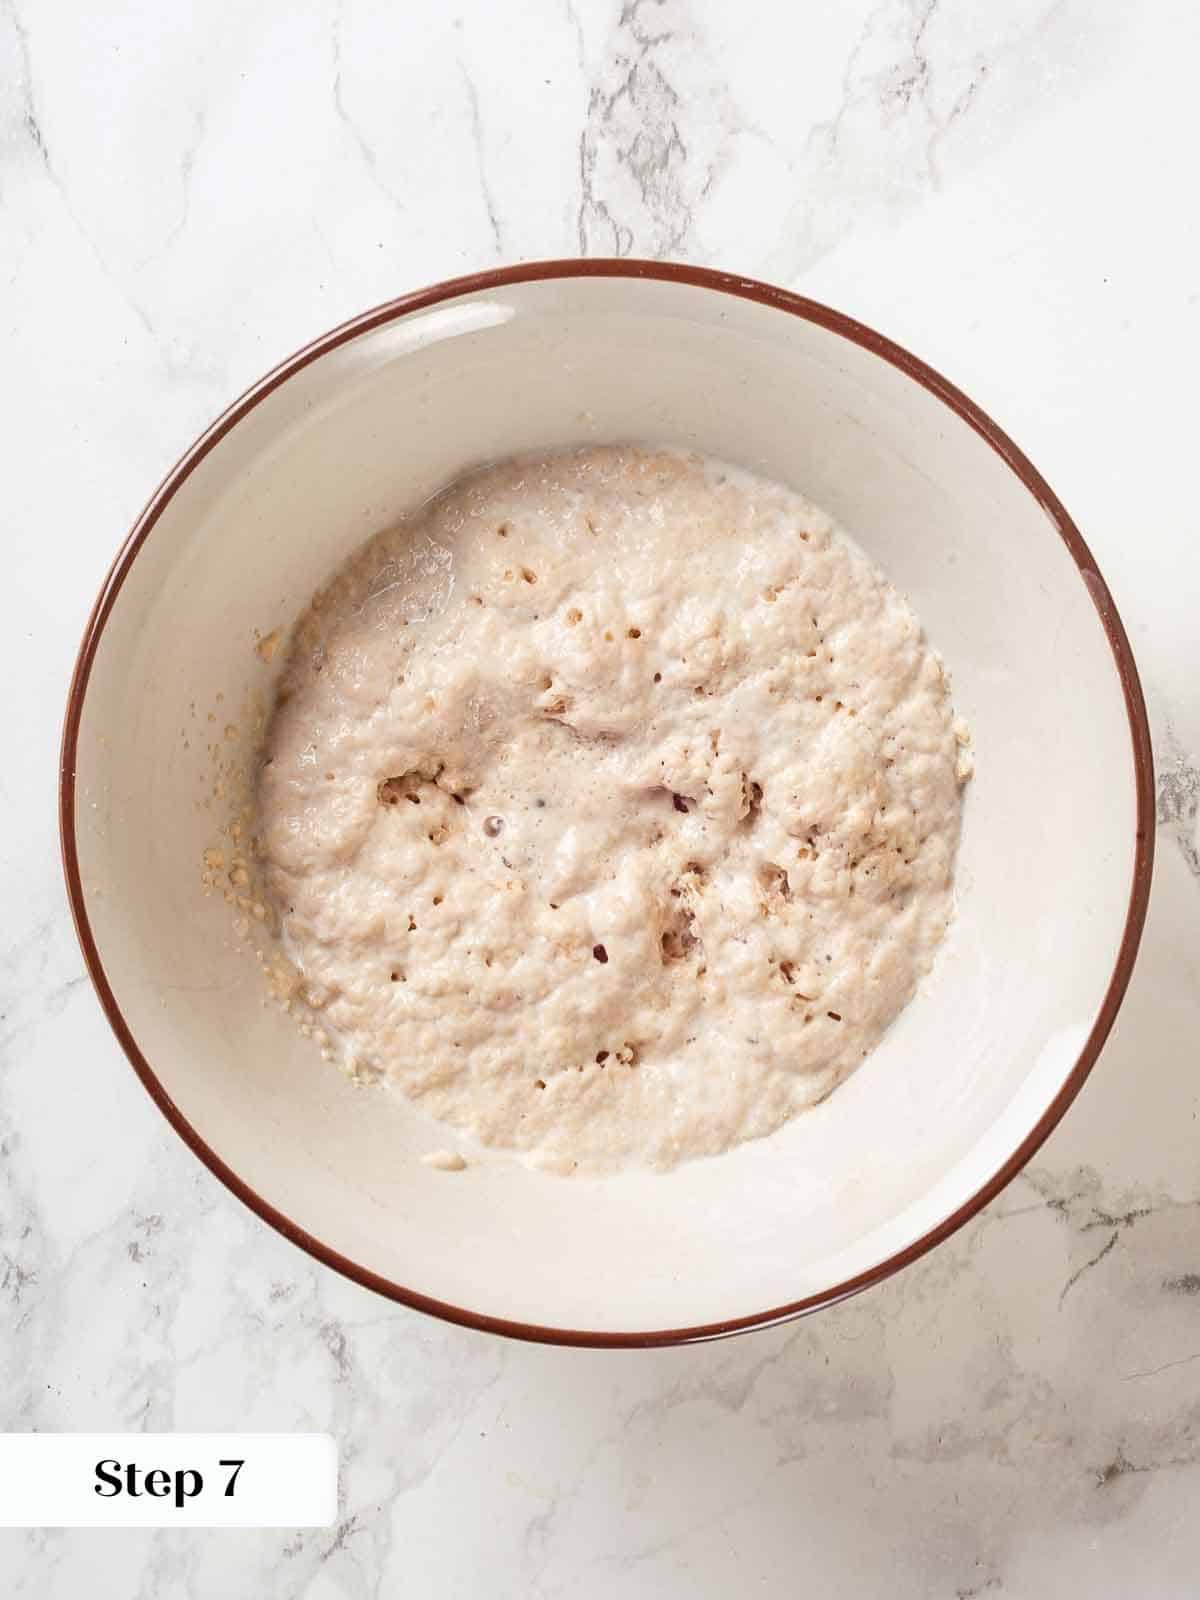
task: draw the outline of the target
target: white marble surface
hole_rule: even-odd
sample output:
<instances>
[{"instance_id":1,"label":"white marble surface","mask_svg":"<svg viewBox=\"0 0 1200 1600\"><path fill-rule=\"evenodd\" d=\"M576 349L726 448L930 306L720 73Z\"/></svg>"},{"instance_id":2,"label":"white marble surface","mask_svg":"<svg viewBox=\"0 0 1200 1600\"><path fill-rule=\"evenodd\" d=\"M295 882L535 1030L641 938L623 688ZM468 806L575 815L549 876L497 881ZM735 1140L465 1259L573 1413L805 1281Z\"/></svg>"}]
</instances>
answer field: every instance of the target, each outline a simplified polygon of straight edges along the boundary
<instances>
[{"instance_id":1,"label":"white marble surface","mask_svg":"<svg viewBox=\"0 0 1200 1600\"><path fill-rule=\"evenodd\" d=\"M0 1374L4 1428L332 1428L343 1452L344 1518L332 1533L0 1533L3 1588L39 1600L422 1597L879 1596L1186 1596L1200 1592L1200 1167L1197 1138L1200 1037L1200 558L1195 491L1200 245L1194 230L1197 12L1181 0L915 0L726 4L721 0L462 0L261 0L0 0L0 374L4 405L2 651L5 733L0 905ZM56 740L68 673L87 608L118 541L158 477L216 411L277 358L342 317L407 288L496 261L582 252L679 256L769 277L840 305L910 345L964 386L1023 443L1079 519L1124 610L1153 712L1160 768L1159 866L1142 958L1116 1032L1081 1099L1030 1169L972 1227L886 1287L792 1328L693 1350L605 1355L507 1345L396 1309L318 1268L242 1210L171 1134L117 1051L84 977L60 889L54 818Z\"/></svg>"}]
</instances>

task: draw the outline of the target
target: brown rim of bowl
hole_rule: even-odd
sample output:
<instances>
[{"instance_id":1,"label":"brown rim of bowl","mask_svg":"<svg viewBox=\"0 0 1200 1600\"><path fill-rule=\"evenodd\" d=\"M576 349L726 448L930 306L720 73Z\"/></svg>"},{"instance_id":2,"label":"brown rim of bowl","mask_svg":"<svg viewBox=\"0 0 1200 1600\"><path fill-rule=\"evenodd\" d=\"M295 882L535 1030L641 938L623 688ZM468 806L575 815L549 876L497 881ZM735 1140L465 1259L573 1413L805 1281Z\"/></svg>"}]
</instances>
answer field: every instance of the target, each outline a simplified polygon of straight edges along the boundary
<instances>
[{"instance_id":1,"label":"brown rim of bowl","mask_svg":"<svg viewBox=\"0 0 1200 1600\"><path fill-rule=\"evenodd\" d=\"M88 620L71 681L62 738L59 799L61 846L72 915L88 970L112 1029L144 1086L175 1130L217 1178L257 1215L315 1259L391 1300L466 1327L536 1342L605 1348L666 1346L710 1339L777 1324L837 1302L886 1279L943 1241L986 1205L1020 1170L1048 1136L1075 1097L1107 1038L1130 977L1146 913L1153 860L1154 781L1151 745L1144 700L1128 637L1104 580L1082 536L1049 485L1012 440L960 390L918 358L870 328L818 302L749 278L695 266L626 259L566 259L526 263L447 280L387 302L329 331L282 362L230 406L192 446L158 486L115 558ZM83 703L100 639L131 565L172 497L200 461L259 402L309 363L371 329L448 299L524 282L585 277L636 278L681 283L747 299L819 324L887 361L938 397L994 449L1043 508L1073 557L1109 640L1124 693L1133 751L1137 817L1133 880L1121 943L1100 1010L1071 1073L1029 1134L987 1182L935 1228L872 1268L830 1289L763 1312L698 1326L627 1333L553 1328L507 1320L449 1305L384 1278L321 1243L256 1193L226 1165L177 1108L141 1051L109 984L85 908L75 834L75 766Z\"/></svg>"}]
</instances>

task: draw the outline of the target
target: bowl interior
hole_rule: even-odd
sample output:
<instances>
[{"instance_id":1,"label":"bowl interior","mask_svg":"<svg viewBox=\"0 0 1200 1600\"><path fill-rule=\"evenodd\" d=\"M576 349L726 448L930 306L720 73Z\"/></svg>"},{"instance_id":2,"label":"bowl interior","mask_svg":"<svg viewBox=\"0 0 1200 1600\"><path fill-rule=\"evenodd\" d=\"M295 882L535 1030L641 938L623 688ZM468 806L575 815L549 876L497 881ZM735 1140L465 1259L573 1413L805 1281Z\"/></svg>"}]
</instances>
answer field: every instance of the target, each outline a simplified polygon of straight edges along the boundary
<instances>
[{"instance_id":1,"label":"bowl interior","mask_svg":"<svg viewBox=\"0 0 1200 1600\"><path fill-rule=\"evenodd\" d=\"M79 723L75 827L84 906L107 981L133 1040L180 1114L251 1192L358 1269L469 1312L552 1329L639 1333L731 1321L827 1292L908 1248L968 1201L1032 1132L1063 1087L1103 1007L1121 942L1134 879L1137 796L1129 719L1115 658L1089 586L1047 511L988 440L936 394L882 356L808 317L690 283L601 276L497 284L394 317L330 347L260 396L180 479L127 567L96 647ZM399 1097L353 1088L269 1005L255 960L234 948L229 907L201 893L202 852L218 841L211 745L249 759L247 703L268 698L274 669L255 654L255 638L293 620L317 585L360 541L471 465L517 452L603 439L692 446L786 481L832 512L908 595L950 670L956 703L973 731L978 771L968 793L958 872L958 915L930 978L873 1055L828 1101L768 1139L667 1174L564 1181L483 1151L461 1175L430 1171L417 1158L447 1139Z\"/></svg>"}]
</instances>

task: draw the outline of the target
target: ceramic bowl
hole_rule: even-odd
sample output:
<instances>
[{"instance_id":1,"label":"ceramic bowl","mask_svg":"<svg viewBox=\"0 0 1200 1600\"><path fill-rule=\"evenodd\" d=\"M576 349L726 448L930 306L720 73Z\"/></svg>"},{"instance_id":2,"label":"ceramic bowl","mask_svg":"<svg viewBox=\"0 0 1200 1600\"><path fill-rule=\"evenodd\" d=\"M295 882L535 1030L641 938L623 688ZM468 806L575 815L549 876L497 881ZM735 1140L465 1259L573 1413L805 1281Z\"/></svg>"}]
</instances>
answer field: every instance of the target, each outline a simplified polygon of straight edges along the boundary
<instances>
[{"instance_id":1,"label":"ceramic bowl","mask_svg":"<svg viewBox=\"0 0 1200 1600\"><path fill-rule=\"evenodd\" d=\"M910 1262L960 1225L1012 1176L1062 1115L1097 1056L1125 989L1143 920L1150 878L1152 775L1145 715L1128 642L1101 575L1063 506L1017 447L960 392L904 350L830 309L764 285L693 268L595 260L528 265L449 282L385 305L315 341L261 381L208 430L158 489L117 558L87 628L67 707L61 792L65 868L80 939L105 1011L133 1066L175 1130L245 1204L315 1257L384 1295L478 1328L562 1342L653 1345L762 1326L838 1300ZM930 977L869 1059L829 1100L768 1138L664 1174L563 1180L492 1151L454 1175L421 1164L437 1131L397 1095L353 1087L270 1005L255 960L233 947L226 904L200 891L201 855L214 841L211 744L224 738L223 711L269 695L272 673L253 641L297 616L316 586L367 536L473 464L519 452L612 440L666 443L708 452L787 482L833 513L910 598L952 673L956 705L973 729L977 771L966 801L954 924Z\"/></svg>"}]
</instances>

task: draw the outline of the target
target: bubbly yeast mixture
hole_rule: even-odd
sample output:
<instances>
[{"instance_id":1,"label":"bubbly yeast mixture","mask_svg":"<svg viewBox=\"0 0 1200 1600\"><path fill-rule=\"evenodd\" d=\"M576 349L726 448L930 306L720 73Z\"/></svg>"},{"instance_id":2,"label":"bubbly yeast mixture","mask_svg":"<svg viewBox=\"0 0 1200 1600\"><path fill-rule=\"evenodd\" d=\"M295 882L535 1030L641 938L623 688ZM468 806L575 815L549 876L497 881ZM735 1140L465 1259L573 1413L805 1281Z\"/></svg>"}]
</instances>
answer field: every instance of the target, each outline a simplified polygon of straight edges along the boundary
<instances>
[{"instance_id":1,"label":"bubbly yeast mixture","mask_svg":"<svg viewBox=\"0 0 1200 1600\"><path fill-rule=\"evenodd\" d=\"M929 966L950 914L962 784L971 766L940 663L909 606L827 516L789 490L708 459L672 451L608 447L496 465L464 479L360 550L295 626L258 783L260 863L302 991L357 1077L386 1080L440 1119L554 1170L605 1171L633 1162L664 1166L765 1134L824 1097L864 1058Z\"/></svg>"}]
</instances>

